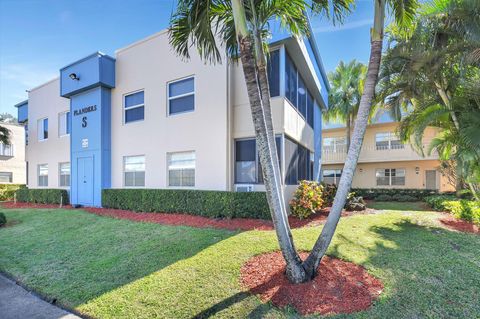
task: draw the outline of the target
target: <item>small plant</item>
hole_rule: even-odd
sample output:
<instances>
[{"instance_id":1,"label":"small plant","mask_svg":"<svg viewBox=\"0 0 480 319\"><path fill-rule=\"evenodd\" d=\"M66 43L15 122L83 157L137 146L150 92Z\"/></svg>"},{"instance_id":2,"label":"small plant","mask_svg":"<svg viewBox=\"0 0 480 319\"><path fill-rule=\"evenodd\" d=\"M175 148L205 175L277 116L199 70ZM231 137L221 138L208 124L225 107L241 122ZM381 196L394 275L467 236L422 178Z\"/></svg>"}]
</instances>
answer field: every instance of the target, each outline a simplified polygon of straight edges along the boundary
<instances>
[{"instance_id":1,"label":"small plant","mask_svg":"<svg viewBox=\"0 0 480 319\"><path fill-rule=\"evenodd\" d=\"M292 215L293 215L301 219L307 218L314 213L322 208L324 202L322 194L323 194L323 187L320 183L312 181L307 181L303 180L300 183L296 191L295 191L293 199L289 202Z\"/></svg>"},{"instance_id":2,"label":"small plant","mask_svg":"<svg viewBox=\"0 0 480 319\"><path fill-rule=\"evenodd\" d=\"M360 196L355 196L355 192L350 192L352 193L349 193L345 207L346 211L362 211L366 209L366 204L362 197Z\"/></svg>"},{"instance_id":3,"label":"small plant","mask_svg":"<svg viewBox=\"0 0 480 319\"><path fill-rule=\"evenodd\" d=\"M322 194L323 204L324 207L330 207L333 203L333 201L337 191L337 186L334 184L327 184L322 182L323 192Z\"/></svg>"},{"instance_id":4,"label":"small plant","mask_svg":"<svg viewBox=\"0 0 480 319\"><path fill-rule=\"evenodd\" d=\"M0 213L0 227L4 226L6 223L6 216L2 213Z\"/></svg>"}]
</instances>

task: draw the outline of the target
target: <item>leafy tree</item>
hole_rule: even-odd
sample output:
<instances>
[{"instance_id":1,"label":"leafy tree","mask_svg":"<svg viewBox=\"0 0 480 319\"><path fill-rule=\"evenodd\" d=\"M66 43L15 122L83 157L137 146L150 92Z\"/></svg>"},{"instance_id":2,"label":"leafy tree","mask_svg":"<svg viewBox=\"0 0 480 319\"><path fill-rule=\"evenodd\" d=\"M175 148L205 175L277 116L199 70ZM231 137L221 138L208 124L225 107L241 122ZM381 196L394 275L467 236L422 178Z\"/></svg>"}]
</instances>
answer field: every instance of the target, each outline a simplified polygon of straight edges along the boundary
<instances>
[{"instance_id":1,"label":"leafy tree","mask_svg":"<svg viewBox=\"0 0 480 319\"><path fill-rule=\"evenodd\" d=\"M385 55L382 71L379 96L394 108L410 109L408 115L403 118L399 130L400 135L404 141L412 141L418 152L424 154L423 137L426 126L438 127L441 133L433 140L427 151L430 153L434 150L438 152L442 160L455 160L457 164L457 190L461 189L463 179L475 195L478 191L480 182L478 167L480 143L480 78L478 53L480 46L480 2L471 0L459 1L436 0L426 4L423 8L416 24L406 33L397 32L396 28L392 28L391 39L395 44Z\"/></svg>"},{"instance_id":2,"label":"leafy tree","mask_svg":"<svg viewBox=\"0 0 480 319\"><path fill-rule=\"evenodd\" d=\"M5 127L0 125L0 143L5 144L9 144L10 142L10 130Z\"/></svg>"},{"instance_id":3,"label":"leafy tree","mask_svg":"<svg viewBox=\"0 0 480 319\"><path fill-rule=\"evenodd\" d=\"M338 121L346 124L346 148L348 149L350 145L351 126L353 123L358 111L360 100L363 90L364 81L367 68L365 65L355 60L353 60L346 64L341 60L335 70L329 74L329 79L331 86L329 97L329 110L323 114L326 121Z\"/></svg>"},{"instance_id":4,"label":"leafy tree","mask_svg":"<svg viewBox=\"0 0 480 319\"><path fill-rule=\"evenodd\" d=\"M190 47L195 47L203 59L212 62L219 62L223 59L217 44L217 39L226 47L229 57L239 56L242 63L250 104L268 200L279 244L286 262L286 274L290 281L297 283L308 281L315 276L318 266L330 243L350 189L368 119L378 75L382 50L383 32L387 0L375 0L375 19L372 34L370 62L351 143L344 169L329 217L309 257L303 263L295 249L289 225L283 196L272 122L266 64L266 46L269 33L269 22L274 19L279 20L282 26L296 37L308 34L308 24L306 13L310 2L298 0L231 0L202 1L198 0L180 0L171 21L170 32L170 43L181 56L188 58ZM314 0L310 6L314 13L330 16L337 21L343 14L350 11L353 0ZM416 0L388 0L399 23L407 23L411 21L416 5Z\"/></svg>"}]
</instances>

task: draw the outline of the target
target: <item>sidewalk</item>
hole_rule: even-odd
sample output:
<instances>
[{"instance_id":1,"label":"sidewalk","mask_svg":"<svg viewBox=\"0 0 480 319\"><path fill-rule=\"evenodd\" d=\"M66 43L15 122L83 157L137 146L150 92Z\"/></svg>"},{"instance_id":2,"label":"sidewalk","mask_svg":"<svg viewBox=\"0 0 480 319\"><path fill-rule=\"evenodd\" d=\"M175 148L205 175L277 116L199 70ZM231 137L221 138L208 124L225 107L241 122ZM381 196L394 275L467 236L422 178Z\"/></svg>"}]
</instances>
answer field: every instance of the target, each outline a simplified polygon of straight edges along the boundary
<instances>
[{"instance_id":1,"label":"sidewalk","mask_svg":"<svg viewBox=\"0 0 480 319\"><path fill-rule=\"evenodd\" d=\"M76 316L41 299L30 293L14 282L1 275L0 276L0 318L5 319L22 319L26 318L43 319L80 319L80 317Z\"/></svg>"}]
</instances>

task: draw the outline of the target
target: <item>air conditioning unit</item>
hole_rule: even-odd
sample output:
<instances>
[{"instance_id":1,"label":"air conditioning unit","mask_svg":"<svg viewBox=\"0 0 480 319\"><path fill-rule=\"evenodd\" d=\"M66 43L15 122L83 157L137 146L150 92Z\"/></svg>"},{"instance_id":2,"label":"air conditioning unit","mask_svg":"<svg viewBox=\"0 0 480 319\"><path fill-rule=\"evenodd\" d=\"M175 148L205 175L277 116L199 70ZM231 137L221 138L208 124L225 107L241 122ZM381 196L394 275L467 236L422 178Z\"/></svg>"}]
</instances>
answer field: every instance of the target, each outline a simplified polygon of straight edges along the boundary
<instances>
[{"instance_id":1,"label":"air conditioning unit","mask_svg":"<svg viewBox=\"0 0 480 319\"><path fill-rule=\"evenodd\" d=\"M253 192L254 190L254 185L246 184L239 184L235 185L235 191L238 192Z\"/></svg>"}]
</instances>

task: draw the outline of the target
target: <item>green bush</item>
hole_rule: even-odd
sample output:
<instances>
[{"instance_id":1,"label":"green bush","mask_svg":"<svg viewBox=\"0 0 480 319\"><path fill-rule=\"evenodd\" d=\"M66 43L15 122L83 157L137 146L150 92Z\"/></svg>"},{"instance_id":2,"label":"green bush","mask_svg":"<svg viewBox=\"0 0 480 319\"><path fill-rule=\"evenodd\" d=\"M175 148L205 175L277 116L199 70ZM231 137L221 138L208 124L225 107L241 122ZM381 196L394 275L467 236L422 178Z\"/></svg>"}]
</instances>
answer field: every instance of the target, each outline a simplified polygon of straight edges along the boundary
<instances>
[{"instance_id":1,"label":"green bush","mask_svg":"<svg viewBox=\"0 0 480 319\"><path fill-rule=\"evenodd\" d=\"M323 205L323 200L322 196L323 190L323 186L319 183L314 181L310 181L302 180L299 185L294 194L292 199L289 203L292 215L297 217L301 219L306 218L313 214L317 211L321 209Z\"/></svg>"},{"instance_id":2,"label":"green bush","mask_svg":"<svg viewBox=\"0 0 480 319\"><path fill-rule=\"evenodd\" d=\"M240 192L218 191L166 189L106 189L102 191L102 206L108 208L121 209L144 212L183 213L215 218L248 218L271 219L265 192Z\"/></svg>"},{"instance_id":3,"label":"green bush","mask_svg":"<svg viewBox=\"0 0 480 319\"><path fill-rule=\"evenodd\" d=\"M380 195L379 195L375 197L374 196L374 200L379 201L393 201L393 196L386 194L382 194Z\"/></svg>"},{"instance_id":4,"label":"green bush","mask_svg":"<svg viewBox=\"0 0 480 319\"><path fill-rule=\"evenodd\" d=\"M361 196L355 196L355 192L352 192L348 194L347 200L345 205L345 209L348 211L362 211L366 209L366 204L365 202Z\"/></svg>"},{"instance_id":5,"label":"green bush","mask_svg":"<svg viewBox=\"0 0 480 319\"><path fill-rule=\"evenodd\" d=\"M4 226L6 223L6 216L2 213L0 213L0 227Z\"/></svg>"},{"instance_id":6,"label":"green bush","mask_svg":"<svg viewBox=\"0 0 480 319\"><path fill-rule=\"evenodd\" d=\"M12 200L14 197L15 192L20 188L25 187L25 185L15 184L0 184L0 201L3 201Z\"/></svg>"},{"instance_id":7,"label":"green bush","mask_svg":"<svg viewBox=\"0 0 480 319\"><path fill-rule=\"evenodd\" d=\"M334 184L327 184L323 182L321 184L323 187L322 200L323 198L323 206L326 207L331 207L332 204L337 191L337 186Z\"/></svg>"},{"instance_id":8,"label":"green bush","mask_svg":"<svg viewBox=\"0 0 480 319\"><path fill-rule=\"evenodd\" d=\"M425 201L434 209L440 211L446 211L451 213L457 218L463 219L467 221L475 223L480 225L480 202L471 200L461 199L456 198L451 195L438 195L436 196L425 197Z\"/></svg>"},{"instance_id":9,"label":"green bush","mask_svg":"<svg viewBox=\"0 0 480 319\"><path fill-rule=\"evenodd\" d=\"M62 197L62 204L69 204L69 199L68 192L63 189L37 189L21 188L16 191L16 197L18 202L40 203L43 204L60 204Z\"/></svg>"},{"instance_id":10,"label":"green bush","mask_svg":"<svg viewBox=\"0 0 480 319\"><path fill-rule=\"evenodd\" d=\"M438 191L434 190L418 189L401 189L391 188L393 189L385 188L373 188L369 189L359 188L355 188L350 191L355 192L356 196L361 196L365 199L381 201L376 197L383 195L387 195L391 197L395 196L406 195L413 197L418 201L422 201L425 197L438 194ZM387 201L395 200L393 198Z\"/></svg>"},{"instance_id":11,"label":"green bush","mask_svg":"<svg viewBox=\"0 0 480 319\"><path fill-rule=\"evenodd\" d=\"M392 200L394 201L403 202L411 202L418 201L417 197L411 196L413 195L401 194L396 194L392 196Z\"/></svg>"}]
</instances>

